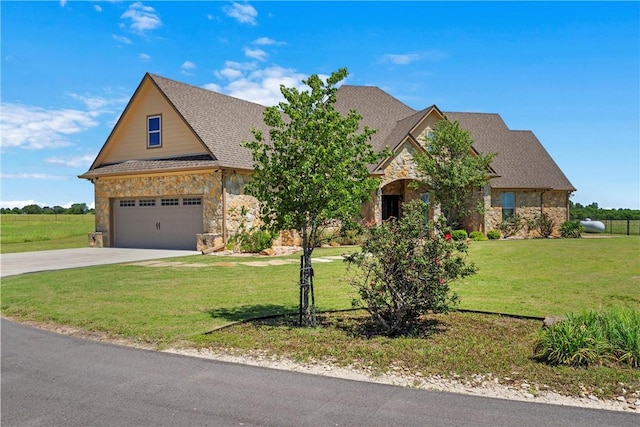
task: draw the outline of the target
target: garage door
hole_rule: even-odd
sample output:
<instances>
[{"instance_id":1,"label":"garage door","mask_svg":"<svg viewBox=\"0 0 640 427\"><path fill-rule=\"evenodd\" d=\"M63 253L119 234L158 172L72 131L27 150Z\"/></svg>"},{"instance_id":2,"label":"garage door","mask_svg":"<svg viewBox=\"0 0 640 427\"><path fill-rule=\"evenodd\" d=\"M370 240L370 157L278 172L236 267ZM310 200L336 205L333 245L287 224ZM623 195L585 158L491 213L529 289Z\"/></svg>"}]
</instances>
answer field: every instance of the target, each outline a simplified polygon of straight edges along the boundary
<instances>
[{"instance_id":1,"label":"garage door","mask_svg":"<svg viewBox=\"0 0 640 427\"><path fill-rule=\"evenodd\" d=\"M201 197L182 197L168 196L156 198L138 198L116 199L113 203L114 246L118 247L196 250L196 234L203 232L203 213Z\"/></svg>"}]
</instances>

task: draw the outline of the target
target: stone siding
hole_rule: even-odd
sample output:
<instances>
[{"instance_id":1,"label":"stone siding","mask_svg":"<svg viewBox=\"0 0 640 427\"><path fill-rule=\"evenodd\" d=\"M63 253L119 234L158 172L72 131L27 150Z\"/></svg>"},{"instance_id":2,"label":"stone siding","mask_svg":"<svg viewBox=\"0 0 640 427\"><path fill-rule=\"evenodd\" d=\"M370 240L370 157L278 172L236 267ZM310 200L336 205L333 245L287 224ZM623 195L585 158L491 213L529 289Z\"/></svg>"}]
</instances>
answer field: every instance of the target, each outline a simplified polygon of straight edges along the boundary
<instances>
[{"instance_id":1,"label":"stone siding","mask_svg":"<svg viewBox=\"0 0 640 427\"><path fill-rule=\"evenodd\" d=\"M187 195L202 196L203 210L203 233L223 234L222 181L220 172L209 172L207 173L152 175L144 175L128 177L102 177L95 181L95 214L96 228L94 232L101 233L102 245L106 247L110 246L111 236L111 200L119 198L173 196L183 196ZM97 234L93 240L95 246L98 242Z\"/></svg>"},{"instance_id":2,"label":"stone siding","mask_svg":"<svg viewBox=\"0 0 640 427\"><path fill-rule=\"evenodd\" d=\"M516 214L525 219L531 219L536 217L543 213L549 216L554 222L554 236L560 236L559 230L562 223L566 221L568 217L567 206L568 193L564 191L532 191L514 191L516 203L515 210ZM491 190L491 198L489 206L486 210L485 217L485 231L497 229L502 220L502 193L505 191L498 189ZM517 237L535 237L537 233L531 232L530 234L525 226L518 234Z\"/></svg>"}]
</instances>

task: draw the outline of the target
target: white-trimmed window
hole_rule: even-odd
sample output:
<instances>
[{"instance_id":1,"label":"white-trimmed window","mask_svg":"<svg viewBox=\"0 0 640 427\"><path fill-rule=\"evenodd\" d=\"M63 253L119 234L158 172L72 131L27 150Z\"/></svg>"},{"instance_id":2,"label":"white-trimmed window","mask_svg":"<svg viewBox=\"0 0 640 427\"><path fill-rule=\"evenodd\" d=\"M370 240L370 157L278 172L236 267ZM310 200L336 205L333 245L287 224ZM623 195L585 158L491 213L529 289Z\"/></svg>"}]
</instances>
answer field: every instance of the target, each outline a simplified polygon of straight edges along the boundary
<instances>
[{"instance_id":1,"label":"white-trimmed window","mask_svg":"<svg viewBox=\"0 0 640 427\"><path fill-rule=\"evenodd\" d=\"M505 220L515 215L515 192L503 192L501 197L502 199L502 219Z\"/></svg>"},{"instance_id":2,"label":"white-trimmed window","mask_svg":"<svg viewBox=\"0 0 640 427\"><path fill-rule=\"evenodd\" d=\"M156 148L162 146L162 116L160 115L147 116L147 148Z\"/></svg>"},{"instance_id":3,"label":"white-trimmed window","mask_svg":"<svg viewBox=\"0 0 640 427\"><path fill-rule=\"evenodd\" d=\"M120 200L119 202L119 206L122 207L135 207L135 200L133 199L128 199L124 200Z\"/></svg>"}]
</instances>

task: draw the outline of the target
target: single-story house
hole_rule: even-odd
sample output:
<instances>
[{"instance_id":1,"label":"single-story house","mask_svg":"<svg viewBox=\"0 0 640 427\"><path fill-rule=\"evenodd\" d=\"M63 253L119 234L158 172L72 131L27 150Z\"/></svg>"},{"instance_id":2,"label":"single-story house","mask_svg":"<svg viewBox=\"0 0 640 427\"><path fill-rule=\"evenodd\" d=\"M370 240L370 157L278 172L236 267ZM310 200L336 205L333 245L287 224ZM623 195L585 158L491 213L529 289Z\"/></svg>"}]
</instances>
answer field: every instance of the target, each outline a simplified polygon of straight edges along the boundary
<instances>
[{"instance_id":1,"label":"single-story house","mask_svg":"<svg viewBox=\"0 0 640 427\"><path fill-rule=\"evenodd\" d=\"M239 144L252 139L251 127L269 132L263 122L264 106L152 74L147 72L88 171L79 176L94 183L96 220L95 231L89 234L89 245L99 247L175 248L205 250L225 244L241 225L251 226L257 218L257 201L243 192L244 185L250 178L253 163L250 151ZM498 153L491 166L491 183L479 191L478 196L484 203L485 213L469 220L467 228L486 232L496 228L503 218L516 213L524 217L547 213L558 225L569 219L569 196L575 189L532 132L510 130L498 114L443 112L434 105L418 112L377 87L342 85L337 92L336 110L346 112L354 108L363 118L362 123L378 131L370 142L376 150L391 147L393 154L371 168L372 175L379 178L380 184L371 201L362 206L364 217L377 221L400 216L403 202L418 198L429 199L428 193L415 190L407 184L418 177L413 157L423 149L427 136L437 121L445 117L471 132L477 153Z\"/></svg>"}]
</instances>

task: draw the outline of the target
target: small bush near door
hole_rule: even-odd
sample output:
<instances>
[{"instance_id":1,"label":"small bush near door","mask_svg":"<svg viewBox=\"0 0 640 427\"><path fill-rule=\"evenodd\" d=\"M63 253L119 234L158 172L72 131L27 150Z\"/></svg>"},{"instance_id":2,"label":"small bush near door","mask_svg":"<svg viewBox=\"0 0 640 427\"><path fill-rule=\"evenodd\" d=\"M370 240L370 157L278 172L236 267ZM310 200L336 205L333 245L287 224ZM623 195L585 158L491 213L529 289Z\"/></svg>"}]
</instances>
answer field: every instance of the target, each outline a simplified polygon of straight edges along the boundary
<instances>
[{"instance_id":1,"label":"small bush near door","mask_svg":"<svg viewBox=\"0 0 640 427\"><path fill-rule=\"evenodd\" d=\"M467 231L463 229L459 229L461 230L454 230L451 234L452 238L457 241L462 241L467 239L468 237Z\"/></svg>"},{"instance_id":2,"label":"small bush near door","mask_svg":"<svg viewBox=\"0 0 640 427\"><path fill-rule=\"evenodd\" d=\"M500 239L501 235L501 233L497 230L491 230L487 232L487 238L491 240L495 240Z\"/></svg>"},{"instance_id":3,"label":"small bush near door","mask_svg":"<svg viewBox=\"0 0 640 427\"><path fill-rule=\"evenodd\" d=\"M487 240L487 238L482 232L478 231L473 231L469 234L469 238L474 241L482 241Z\"/></svg>"}]
</instances>

